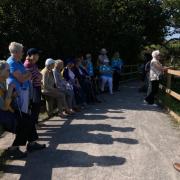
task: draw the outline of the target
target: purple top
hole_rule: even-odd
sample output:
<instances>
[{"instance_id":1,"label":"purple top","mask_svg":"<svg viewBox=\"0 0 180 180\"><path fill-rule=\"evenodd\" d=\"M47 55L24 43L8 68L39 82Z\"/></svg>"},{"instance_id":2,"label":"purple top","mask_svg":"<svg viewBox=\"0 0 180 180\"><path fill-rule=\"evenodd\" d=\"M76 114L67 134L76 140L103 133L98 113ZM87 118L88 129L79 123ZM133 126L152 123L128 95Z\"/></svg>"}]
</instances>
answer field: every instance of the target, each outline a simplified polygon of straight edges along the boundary
<instances>
[{"instance_id":1,"label":"purple top","mask_svg":"<svg viewBox=\"0 0 180 180\"><path fill-rule=\"evenodd\" d=\"M41 86L42 75L41 74L39 71L38 66L35 64L30 63L27 59L26 61L25 59L24 66L26 69L27 70L31 72L32 74L32 79L31 77L33 87L37 87Z\"/></svg>"}]
</instances>

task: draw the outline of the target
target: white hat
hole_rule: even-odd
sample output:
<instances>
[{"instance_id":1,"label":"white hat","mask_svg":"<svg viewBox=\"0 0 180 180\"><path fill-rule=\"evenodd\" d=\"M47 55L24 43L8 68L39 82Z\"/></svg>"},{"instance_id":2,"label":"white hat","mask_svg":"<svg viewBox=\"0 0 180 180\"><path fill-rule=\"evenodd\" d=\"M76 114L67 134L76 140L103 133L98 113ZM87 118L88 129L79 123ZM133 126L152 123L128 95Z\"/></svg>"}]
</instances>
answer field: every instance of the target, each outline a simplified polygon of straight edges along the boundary
<instances>
[{"instance_id":1,"label":"white hat","mask_svg":"<svg viewBox=\"0 0 180 180\"><path fill-rule=\"evenodd\" d=\"M46 58L45 65L46 66L48 66L52 64L55 64L55 62L52 58L48 58L47 60Z\"/></svg>"},{"instance_id":2,"label":"white hat","mask_svg":"<svg viewBox=\"0 0 180 180\"><path fill-rule=\"evenodd\" d=\"M107 53L107 50L104 48L102 48L100 52L103 53Z\"/></svg>"}]
</instances>

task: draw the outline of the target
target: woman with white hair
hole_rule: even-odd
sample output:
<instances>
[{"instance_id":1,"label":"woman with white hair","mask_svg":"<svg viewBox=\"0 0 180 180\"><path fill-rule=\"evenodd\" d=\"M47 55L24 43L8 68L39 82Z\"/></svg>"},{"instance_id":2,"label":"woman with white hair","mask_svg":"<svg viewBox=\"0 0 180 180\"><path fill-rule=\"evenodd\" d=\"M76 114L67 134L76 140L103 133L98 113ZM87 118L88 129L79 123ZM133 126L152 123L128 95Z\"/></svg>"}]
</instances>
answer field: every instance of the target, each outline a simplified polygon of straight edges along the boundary
<instances>
[{"instance_id":1,"label":"woman with white hair","mask_svg":"<svg viewBox=\"0 0 180 180\"><path fill-rule=\"evenodd\" d=\"M151 105L157 106L155 105L157 104L154 104L156 94L158 93L159 85L160 76L164 73L165 70L167 70L167 68L163 67L161 63L160 64L161 55L159 50L156 50L152 52L152 58L153 58L150 63L150 72L149 76L150 82L149 80L150 84L150 90L146 98L145 97L145 102Z\"/></svg>"},{"instance_id":2,"label":"woman with white hair","mask_svg":"<svg viewBox=\"0 0 180 180\"><path fill-rule=\"evenodd\" d=\"M71 112L74 113L73 108L76 108L76 104L73 90L73 86L68 82L64 79L61 73L62 69L63 71L64 66L64 62L61 60L56 60L55 62L55 66L53 70L53 72L55 80L56 87L60 90L59 91L65 94L68 106L69 107Z\"/></svg>"},{"instance_id":3,"label":"woman with white hair","mask_svg":"<svg viewBox=\"0 0 180 180\"><path fill-rule=\"evenodd\" d=\"M64 93L59 91L59 90L56 86L55 79L53 73L53 69L55 64L55 60L51 59L53 58L48 58L45 62L45 68L41 71L42 77L42 92L47 98L47 102L46 106L47 106L48 115L51 116L53 113L53 107L54 101L56 101L58 110L59 112L59 116L62 118L66 117L65 116L63 113L64 108L67 114L71 114L71 112L67 105L66 99Z\"/></svg>"}]
</instances>

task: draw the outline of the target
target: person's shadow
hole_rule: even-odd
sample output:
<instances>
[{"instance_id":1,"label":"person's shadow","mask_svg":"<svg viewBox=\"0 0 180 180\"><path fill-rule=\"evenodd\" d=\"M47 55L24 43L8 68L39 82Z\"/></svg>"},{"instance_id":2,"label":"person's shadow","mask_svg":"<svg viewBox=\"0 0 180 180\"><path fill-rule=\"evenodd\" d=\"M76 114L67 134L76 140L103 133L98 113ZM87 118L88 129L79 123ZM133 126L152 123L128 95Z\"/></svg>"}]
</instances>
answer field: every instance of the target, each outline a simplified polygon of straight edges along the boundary
<instances>
[{"instance_id":1,"label":"person's shadow","mask_svg":"<svg viewBox=\"0 0 180 180\"><path fill-rule=\"evenodd\" d=\"M63 125L62 128L58 129L58 132L57 132L59 135L54 136L53 139L60 144L80 143L88 143L101 144L105 144L110 145L108 144L113 144L114 141L121 143L130 144L138 144L138 142L136 139L126 138L112 138L112 136L107 134L102 133L105 132L111 132L115 131L124 132L131 132L135 130L135 128L129 127L113 127L109 125L99 124L94 124L96 125L90 124L79 124L75 125ZM54 133L55 127L54 127L51 129L46 125L41 128L46 128L47 132L46 131L46 135L51 135ZM44 139L43 137L41 138L40 136L40 141L47 140L47 138ZM98 132L99 133L94 133L94 131ZM56 136L58 139L55 140ZM54 144L53 141L52 144Z\"/></svg>"},{"instance_id":2,"label":"person's shadow","mask_svg":"<svg viewBox=\"0 0 180 180\"><path fill-rule=\"evenodd\" d=\"M37 153L34 153L28 157L25 167L18 166L14 165L7 165L6 168L6 173L10 173L21 174L21 180L28 180L37 179L50 180L52 176L53 170L54 169L58 168L71 167L84 167L103 166L101 167L116 166L123 165L126 161L126 159L122 157L110 156L93 156L88 154L88 153L80 151L64 150L60 150L52 151L49 149L41 151L41 154Z\"/></svg>"}]
</instances>

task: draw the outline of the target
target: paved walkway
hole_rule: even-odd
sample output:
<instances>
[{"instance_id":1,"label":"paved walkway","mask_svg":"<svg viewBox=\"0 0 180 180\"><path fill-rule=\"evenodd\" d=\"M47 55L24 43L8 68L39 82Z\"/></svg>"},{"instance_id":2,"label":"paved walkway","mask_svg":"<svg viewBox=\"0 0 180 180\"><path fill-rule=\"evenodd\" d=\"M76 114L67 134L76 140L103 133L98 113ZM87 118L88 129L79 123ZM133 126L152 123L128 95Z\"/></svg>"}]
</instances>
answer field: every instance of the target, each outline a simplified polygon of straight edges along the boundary
<instances>
[{"instance_id":1,"label":"paved walkway","mask_svg":"<svg viewBox=\"0 0 180 180\"><path fill-rule=\"evenodd\" d=\"M84 112L79 114L72 119L64 120L55 117L44 123L39 131L40 142L44 142L48 145L47 149L29 154L25 161L13 161L7 163L6 172L2 179L13 180L17 179L26 180L116 180L180 180L180 174L174 170L172 165L174 161L180 162L180 129L171 121L170 117L157 107L150 107L142 104L143 96L137 92L137 83L129 83L122 86L122 90L114 95L103 95L103 103L98 105L88 107ZM7 135L4 140L0 139L0 147L7 147L12 141L12 135Z\"/></svg>"}]
</instances>

